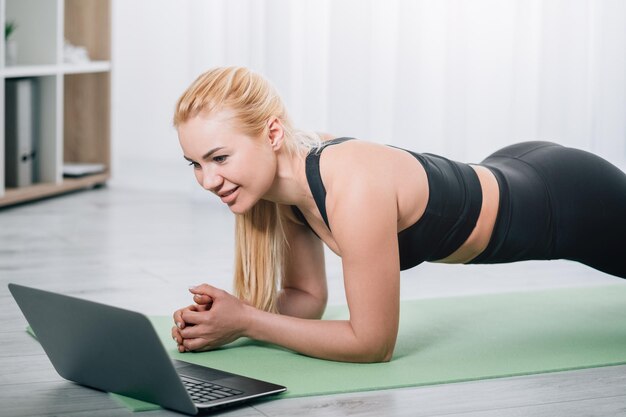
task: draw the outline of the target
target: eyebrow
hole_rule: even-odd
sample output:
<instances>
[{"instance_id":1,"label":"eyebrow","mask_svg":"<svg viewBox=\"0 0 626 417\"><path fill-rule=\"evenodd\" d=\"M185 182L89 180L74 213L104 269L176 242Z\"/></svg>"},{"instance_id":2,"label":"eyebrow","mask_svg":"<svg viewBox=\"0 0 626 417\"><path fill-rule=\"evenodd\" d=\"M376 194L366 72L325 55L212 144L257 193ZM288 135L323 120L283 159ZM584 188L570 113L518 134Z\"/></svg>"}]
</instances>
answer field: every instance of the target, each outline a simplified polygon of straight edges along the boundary
<instances>
[{"instance_id":1,"label":"eyebrow","mask_svg":"<svg viewBox=\"0 0 626 417\"><path fill-rule=\"evenodd\" d=\"M204 160L208 159L212 154L224 148L222 145L221 147L217 147L210 150L203 155L201 159ZM186 156L182 156L185 157L183 158L190 162L196 162Z\"/></svg>"}]
</instances>

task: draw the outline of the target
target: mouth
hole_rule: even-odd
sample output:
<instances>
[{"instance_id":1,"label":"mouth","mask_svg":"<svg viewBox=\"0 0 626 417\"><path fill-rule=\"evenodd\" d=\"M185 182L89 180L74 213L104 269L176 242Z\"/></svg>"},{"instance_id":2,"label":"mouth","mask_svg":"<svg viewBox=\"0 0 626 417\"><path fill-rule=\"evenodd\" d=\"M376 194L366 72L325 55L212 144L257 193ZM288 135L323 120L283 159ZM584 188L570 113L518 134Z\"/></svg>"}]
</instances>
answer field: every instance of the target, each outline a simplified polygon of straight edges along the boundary
<instances>
[{"instance_id":1,"label":"mouth","mask_svg":"<svg viewBox=\"0 0 626 417\"><path fill-rule=\"evenodd\" d=\"M239 185L231 190L219 194L219 198L220 197L222 202L228 204L234 201L238 195L237 191L239 190Z\"/></svg>"}]
</instances>

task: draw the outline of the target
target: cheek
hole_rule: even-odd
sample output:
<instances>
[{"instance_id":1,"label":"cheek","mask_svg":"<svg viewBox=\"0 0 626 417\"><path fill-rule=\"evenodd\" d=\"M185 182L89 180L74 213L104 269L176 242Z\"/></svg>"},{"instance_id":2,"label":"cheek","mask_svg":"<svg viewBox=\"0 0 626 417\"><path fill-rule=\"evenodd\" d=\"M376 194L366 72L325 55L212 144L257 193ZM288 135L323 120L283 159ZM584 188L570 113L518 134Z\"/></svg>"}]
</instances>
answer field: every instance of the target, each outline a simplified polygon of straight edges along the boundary
<instances>
[{"instance_id":1,"label":"cheek","mask_svg":"<svg viewBox=\"0 0 626 417\"><path fill-rule=\"evenodd\" d=\"M198 183L202 186L203 184L203 178L202 171L200 170L194 169L194 175Z\"/></svg>"},{"instance_id":2,"label":"cheek","mask_svg":"<svg viewBox=\"0 0 626 417\"><path fill-rule=\"evenodd\" d=\"M272 163L268 163L266 168L261 176L263 185L263 186L267 192L272 185L276 179L277 167L274 160Z\"/></svg>"}]
</instances>

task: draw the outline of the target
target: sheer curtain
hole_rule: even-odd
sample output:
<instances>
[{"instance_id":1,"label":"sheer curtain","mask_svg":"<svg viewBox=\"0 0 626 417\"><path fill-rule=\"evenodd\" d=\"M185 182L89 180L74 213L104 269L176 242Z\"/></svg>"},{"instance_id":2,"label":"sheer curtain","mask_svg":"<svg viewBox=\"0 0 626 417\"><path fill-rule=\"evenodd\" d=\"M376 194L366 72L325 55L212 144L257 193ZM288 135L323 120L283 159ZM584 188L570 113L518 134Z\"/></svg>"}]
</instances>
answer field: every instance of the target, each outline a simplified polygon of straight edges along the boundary
<instances>
[{"instance_id":1,"label":"sheer curtain","mask_svg":"<svg viewBox=\"0 0 626 417\"><path fill-rule=\"evenodd\" d=\"M431 1L397 0L192 0L189 6L190 78L215 65L246 65L266 75L281 92L298 127L347 135L422 151L436 152L461 161L476 162L498 148L520 140L550 140L595 152L624 168L626 161L626 2L619 0L519 0L435 0Z\"/></svg>"}]
</instances>

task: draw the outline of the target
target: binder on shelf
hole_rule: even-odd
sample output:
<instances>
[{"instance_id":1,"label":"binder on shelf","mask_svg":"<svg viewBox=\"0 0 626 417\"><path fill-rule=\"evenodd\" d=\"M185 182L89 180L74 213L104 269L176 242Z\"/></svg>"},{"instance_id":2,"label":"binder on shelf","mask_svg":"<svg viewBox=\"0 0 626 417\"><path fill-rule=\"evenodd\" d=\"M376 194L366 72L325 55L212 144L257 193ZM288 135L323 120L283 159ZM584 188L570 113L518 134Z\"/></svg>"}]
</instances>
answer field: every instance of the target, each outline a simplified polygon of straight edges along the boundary
<instances>
[{"instance_id":1,"label":"binder on shelf","mask_svg":"<svg viewBox=\"0 0 626 417\"><path fill-rule=\"evenodd\" d=\"M65 162L63 165L63 176L67 178L78 178L83 177L89 175L99 174L105 172L105 165L100 163L77 163Z\"/></svg>"},{"instance_id":2,"label":"binder on shelf","mask_svg":"<svg viewBox=\"0 0 626 417\"><path fill-rule=\"evenodd\" d=\"M37 108L36 79L31 78L6 79L5 88L5 181L7 187L22 187L30 185L38 180L37 148L38 144Z\"/></svg>"}]
</instances>

